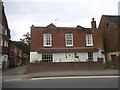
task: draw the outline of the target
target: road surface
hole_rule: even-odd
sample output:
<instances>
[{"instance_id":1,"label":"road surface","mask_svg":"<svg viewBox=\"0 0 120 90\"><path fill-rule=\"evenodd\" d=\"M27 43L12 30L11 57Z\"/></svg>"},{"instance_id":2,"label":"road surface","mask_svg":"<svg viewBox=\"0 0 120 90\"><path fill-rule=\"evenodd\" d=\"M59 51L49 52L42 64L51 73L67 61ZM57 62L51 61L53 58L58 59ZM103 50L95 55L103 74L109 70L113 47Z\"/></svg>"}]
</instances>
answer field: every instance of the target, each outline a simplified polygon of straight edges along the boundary
<instances>
[{"instance_id":1,"label":"road surface","mask_svg":"<svg viewBox=\"0 0 120 90\"><path fill-rule=\"evenodd\" d=\"M3 81L3 88L118 88L118 77L116 76L87 76L83 77L78 76L74 77L52 77L38 78L22 79L24 80L18 79L8 79Z\"/></svg>"}]
</instances>

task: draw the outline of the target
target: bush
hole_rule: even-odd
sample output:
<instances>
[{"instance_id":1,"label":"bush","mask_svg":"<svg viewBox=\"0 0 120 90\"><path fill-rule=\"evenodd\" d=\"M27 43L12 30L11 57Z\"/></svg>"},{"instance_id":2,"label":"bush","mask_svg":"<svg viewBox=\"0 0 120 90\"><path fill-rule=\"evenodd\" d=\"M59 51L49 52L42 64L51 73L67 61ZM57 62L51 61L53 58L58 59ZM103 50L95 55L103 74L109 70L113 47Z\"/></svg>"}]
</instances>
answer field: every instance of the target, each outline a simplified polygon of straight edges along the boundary
<instances>
[{"instance_id":1,"label":"bush","mask_svg":"<svg viewBox=\"0 0 120 90\"><path fill-rule=\"evenodd\" d=\"M108 61L107 61L105 65L105 69L117 69L117 67L116 62Z\"/></svg>"}]
</instances>

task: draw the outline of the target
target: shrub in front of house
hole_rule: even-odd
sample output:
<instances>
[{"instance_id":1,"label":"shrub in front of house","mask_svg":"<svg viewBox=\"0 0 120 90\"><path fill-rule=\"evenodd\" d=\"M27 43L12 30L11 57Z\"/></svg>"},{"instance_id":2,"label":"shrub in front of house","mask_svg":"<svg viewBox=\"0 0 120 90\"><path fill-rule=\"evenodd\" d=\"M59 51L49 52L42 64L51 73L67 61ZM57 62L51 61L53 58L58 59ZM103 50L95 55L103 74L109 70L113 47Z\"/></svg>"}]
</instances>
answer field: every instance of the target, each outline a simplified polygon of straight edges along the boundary
<instances>
[{"instance_id":1,"label":"shrub in front of house","mask_svg":"<svg viewBox=\"0 0 120 90\"><path fill-rule=\"evenodd\" d=\"M117 66L116 62L111 61L107 61L105 64L105 69L117 69Z\"/></svg>"}]
</instances>

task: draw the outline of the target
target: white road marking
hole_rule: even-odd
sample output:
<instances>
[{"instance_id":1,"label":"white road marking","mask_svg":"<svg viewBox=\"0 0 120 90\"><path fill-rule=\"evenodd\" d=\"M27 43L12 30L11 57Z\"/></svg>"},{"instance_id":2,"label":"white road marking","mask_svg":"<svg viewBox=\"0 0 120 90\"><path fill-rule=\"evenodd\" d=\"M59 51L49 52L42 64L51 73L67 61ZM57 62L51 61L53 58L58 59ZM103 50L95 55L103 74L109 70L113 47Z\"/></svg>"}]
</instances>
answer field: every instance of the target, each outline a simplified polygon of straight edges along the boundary
<instances>
[{"instance_id":1,"label":"white road marking","mask_svg":"<svg viewBox=\"0 0 120 90\"><path fill-rule=\"evenodd\" d=\"M74 77L50 77L38 78L32 78L29 80L38 80L51 79L69 79L82 78L118 78L118 76L76 76Z\"/></svg>"},{"instance_id":2,"label":"white road marking","mask_svg":"<svg viewBox=\"0 0 120 90\"><path fill-rule=\"evenodd\" d=\"M45 79L76 79L79 78L79 79L81 78L82 79L83 78L83 79L86 78L87 79L87 78L117 78L120 77L120 76L73 76L73 77L44 77L44 78L31 78L31 79L29 79L29 80L45 80ZM19 81L23 79L7 79L3 81ZM27 80L28 80L28 79Z\"/></svg>"},{"instance_id":3,"label":"white road marking","mask_svg":"<svg viewBox=\"0 0 120 90\"><path fill-rule=\"evenodd\" d=\"M7 80L3 80L6 81L19 81L23 79L5 79Z\"/></svg>"}]
</instances>

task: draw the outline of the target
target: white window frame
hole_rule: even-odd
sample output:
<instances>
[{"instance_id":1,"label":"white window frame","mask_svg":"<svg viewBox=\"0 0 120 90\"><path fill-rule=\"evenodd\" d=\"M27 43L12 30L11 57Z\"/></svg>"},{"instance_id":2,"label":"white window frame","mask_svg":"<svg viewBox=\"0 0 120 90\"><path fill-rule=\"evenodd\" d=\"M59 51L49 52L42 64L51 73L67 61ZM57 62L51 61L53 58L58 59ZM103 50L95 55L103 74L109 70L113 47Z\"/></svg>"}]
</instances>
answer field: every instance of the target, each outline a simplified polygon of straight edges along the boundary
<instances>
[{"instance_id":1,"label":"white window frame","mask_svg":"<svg viewBox=\"0 0 120 90\"><path fill-rule=\"evenodd\" d=\"M43 46L48 46L52 46L52 34L47 33L49 34L43 34ZM47 45L48 41L47 43L48 40L50 44L48 45ZM50 37L47 37L48 36Z\"/></svg>"},{"instance_id":2,"label":"white window frame","mask_svg":"<svg viewBox=\"0 0 120 90\"><path fill-rule=\"evenodd\" d=\"M93 46L93 39L92 34L86 34L86 46Z\"/></svg>"},{"instance_id":3,"label":"white window frame","mask_svg":"<svg viewBox=\"0 0 120 90\"><path fill-rule=\"evenodd\" d=\"M7 29L5 29L5 35L7 35Z\"/></svg>"},{"instance_id":4,"label":"white window frame","mask_svg":"<svg viewBox=\"0 0 120 90\"><path fill-rule=\"evenodd\" d=\"M65 34L66 46L73 46L73 34ZM68 35L71 35L71 39L68 39ZM68 41L72 40L70 41L72 41L71 44L68 44Z\"/></svg>"},{"instance_id":5,"label":"white window frame","mask_svg":"<svg viewBox=\"0 0 120 90\"><path fill-rule=\"evenodd\" d=\"M4 44L5 48L7 43L5 39Z\"/></svg>"},{"instance_id":6,"label":"white window frame","mask_svg":"<svg viewBox=\"0 0 120 90\"><path fill-rule=\"evenodd\" d=\"M8 47L8 41L6 41L6 47Z\"/></svg>"},{"instance_id":7,"label":"white window frame","mask_svg":"<svg viewBox=\"0 0 120 90\"><path fill-rule=\"evenodd\" d=\"M53 62L53 54L42 54L42 62L48 62L46 63Z\"/></svg>"},{"instance_id":8,"label":"white window frame","mask_svg":"<svg viewBox=\"0 0 120 90\"><path fill-rule=\"evenodd\" d=\"M4 46L7 47L8 47L8 41L5 40L4 42Z\"/></svg>"},{"instance_id":9,"label":"white window frame","mask_svg":"<svg viewBox=\"0 0 120 90\"><path fill-rule=\"evenodd\" d=\"M3 39L1 37L1 40L0 45L3 46Z\"/></svg>"}]
</instances>

